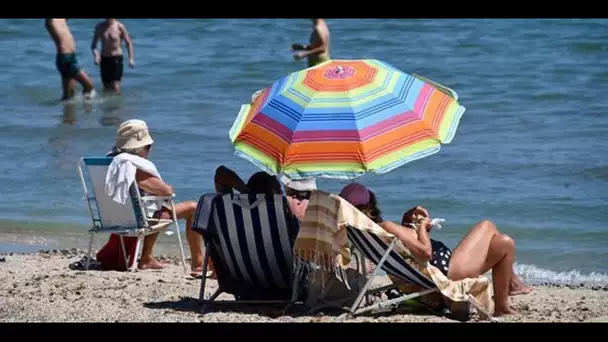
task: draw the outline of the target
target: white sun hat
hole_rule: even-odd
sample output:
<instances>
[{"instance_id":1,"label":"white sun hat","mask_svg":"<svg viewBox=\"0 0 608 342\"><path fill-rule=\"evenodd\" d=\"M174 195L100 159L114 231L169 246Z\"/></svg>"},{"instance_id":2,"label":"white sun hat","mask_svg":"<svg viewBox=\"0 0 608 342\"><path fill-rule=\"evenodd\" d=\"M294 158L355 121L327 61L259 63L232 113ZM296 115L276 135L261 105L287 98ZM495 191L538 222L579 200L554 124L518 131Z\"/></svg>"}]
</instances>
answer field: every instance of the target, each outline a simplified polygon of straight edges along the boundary
<instances>
[{"instance_id":1,"label":"white sun hat","mask_svg":"<svg viewBox=\"0 0 608 342\"><path fill-rule=\"evenodd\" d=\"M149 133L148 127L145 121L134 119L123 122L119 127L117 132L115 147L122 150L127 149L135 149L154 144L154 142Z\"/></svg>"},{"instance_id":2,"label":"white sun hat","mask_svg":"<svg viewBox=\"0 0 608 342\"><path fill-rule=\"evenodd\" d=\"M317 190L316 179L291 180L283 173L280 178L281 182L286 186L297 191L313 191Z\"/></svg>"}]
</instances>

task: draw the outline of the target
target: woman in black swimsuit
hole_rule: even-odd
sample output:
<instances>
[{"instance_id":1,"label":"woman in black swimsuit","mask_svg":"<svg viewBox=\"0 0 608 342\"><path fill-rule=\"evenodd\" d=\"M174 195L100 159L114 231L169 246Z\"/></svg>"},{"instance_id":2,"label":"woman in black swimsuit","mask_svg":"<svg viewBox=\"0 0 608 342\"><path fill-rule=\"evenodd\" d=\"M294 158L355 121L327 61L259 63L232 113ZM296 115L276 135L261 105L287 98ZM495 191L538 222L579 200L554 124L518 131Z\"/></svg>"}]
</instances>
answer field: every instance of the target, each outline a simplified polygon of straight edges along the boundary
<instances>
[{"instance_id":1,"label":"woman in black swimsuit","mask_svg":"<svg viewBox=\"0 0 608 342\"><path fill-rule=\"evenodd\" d=\"M453 252L442 243L430 239L428 234L431 230L428 211L421 207L416 207L404 213L401 225L382 219L375 194L359 183L352 183L342 189L340 196L356 207L389 233L395 235L412 253L414 257L423 262L429 261L433 265L441 270L450 279L456 281L468 278L475 278L491 270L494 288L495 316L517 313L509 305L508 297L517 294L524 294L530 292L533 288L525 286L513 270L513 265L515 253L515 243L510 237L499 232L497 228L492 222L485 220L478 223L465 235ZM408 223L413 223L418 218L422 219L417 230L405 227Z\"/></svg>"}]
</instances>

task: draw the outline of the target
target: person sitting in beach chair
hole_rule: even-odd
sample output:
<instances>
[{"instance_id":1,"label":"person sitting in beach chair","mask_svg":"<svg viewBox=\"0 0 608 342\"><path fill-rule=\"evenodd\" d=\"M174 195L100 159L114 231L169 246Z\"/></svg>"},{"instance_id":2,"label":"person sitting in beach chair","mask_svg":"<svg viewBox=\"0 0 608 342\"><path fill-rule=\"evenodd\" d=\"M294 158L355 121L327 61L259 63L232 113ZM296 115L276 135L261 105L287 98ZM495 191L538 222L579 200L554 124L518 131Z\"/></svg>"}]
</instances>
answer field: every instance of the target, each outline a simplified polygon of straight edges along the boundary
<instances>
[{"instance_id":1,"label":"person sitting in beach chair","mask_svg":"<svg viewBox=\"0 0 608 342\"><path fill-rule=\"evenodd\" d=\"M451 281L458 281L467 278L477 278L492 269L492 274L494 290L494 315L498 316L517 313L509 305L508 297L517 294L524 294L529 292L533 289L525 285L514 272L513 267L515 252L515 244L512 238L500 232L492 222L485 220L478 223L465 235L453 252L449 253L444 244L438 246L443 246L441 251L435 251L428 235L430 231L429 215L427 210L421 207L416 207L406 212L403 216L402 225L383 219L378 204L375 194L360 183L352 183L342 189L340 196L365 214L387 232L397 237L416 259L422 262L429 262L441 270ZM418 228L413 229L403 226L414 222Z\"/></svg>"},{"instance_id":2,"label":"person sitting in beach chair","mask_svg":"<svg viewBox=\"0 0 608 342\"><path fill-rule=\"evenodd\" d=\"M232 170L222 165L216 169L214 180L216 192L220 194L234 193L235 190L241 193L274 194L282 194L281 186L277 178L263 171L255 172L246 183ZM297 180L292 180L282 174L281 181L285 187L285 195L289 204L289 208L296 217L301 220L306 210L311 191L317 190L315 179Z\"/></svg>"},{"instance_id":3,"label":"person sitting in beach chair","mask_svg":"<svg viewBox=\"0 0 608 342\"><path fill-rule=\"evenodd\" d=\"M221 164L216 170L214 178L216 193L221 194L225 194L234 193L235 190L243 194L249 193L260 194L282 194L281 186L277 178L263 171L260 171L253 174L246 184L237 174L237 173Z\"/></svg>"},{"instance_id":4,"label":"person sitting in beach chair","mask_svg":"<svg viewBox=\"0 0 608 342\"><path fill-rule=\"evenodd\" d=\"M285 195L292 213L301 221L305 214L312 191L317 191L316 179L292 180L285 175L282 175L280 179L284 185Z\"/></svg>"},{"instance_id":5,"label":"person sitting in beach chair","mask_svg":"<svg viewBox=\"0 0 608 342\"><path fill-rule=\"evenodd\" d=\"M124 122L119 126L114 147L106 156L115 158L110 166L109 173L113 173L106 180L106 192L112 197L120 196L121 192L126 192L134 180L143 196L147 195L158 196L170 196L174 194L174 188L162 180L157 172L145 172L138 164L151 164L151 168L156 168L148 160L154 141L151 137L146 122L139 120L129 120ZM198 203L194 201L188 201L175 204L175 212L177 219L186 219L186 235L191 254L191 270L195 276L202 271L203 256L202 251L202 239L200 235L192 231L193 218ZM142 269L160 269L166 266L153 257L153 247L158 237L158 233L146 236L144 240L142 254L138 267ZM172 210L162 202L154 201L143 201L147 216L159 219L168 219L173 217ZM134 175L134 179L129 179L130 172ZM131 161L129 164L124 161Z\"/></svg>"},{"instance_id":6,"label":"person sitting in beach chair","mask_svg":"<svg viewBox=\"0 0 608 342\"><path fill-rule=\"evenodd\" d=\"M234 295L235 299L227 303L255 304L288 303L294 302L292 296L297 286L293 273L293 244L299 228L297 220L288 207L286 198L281 194L277 179L264 172L258 172L251 177L246 185L237 176L228 169L219 167L218 193L205 194L200 198L193 229L204 237L205 245L205 253L203 269L213 260L219 289L205 300L206 279L202 278L199 299L202 313L206 311L206 304L219 304L227 302L215 299L222 293ZM239 188L241 193L231 193L230 187Z\"/></svg>"}]
</instances>

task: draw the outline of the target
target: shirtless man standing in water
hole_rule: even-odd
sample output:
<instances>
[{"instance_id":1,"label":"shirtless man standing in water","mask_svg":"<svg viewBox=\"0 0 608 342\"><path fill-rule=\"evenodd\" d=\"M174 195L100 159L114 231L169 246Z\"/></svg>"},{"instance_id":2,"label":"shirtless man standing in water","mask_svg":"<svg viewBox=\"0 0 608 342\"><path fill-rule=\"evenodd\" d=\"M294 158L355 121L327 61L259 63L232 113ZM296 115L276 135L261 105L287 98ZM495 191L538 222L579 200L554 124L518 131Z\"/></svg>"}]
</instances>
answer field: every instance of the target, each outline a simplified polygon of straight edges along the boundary
<instances>
[{"instance_id":1,"label":"shirtless man standing in water","mask_svg":"<svg viewBox=\"0 0 608 342\"><path fill-rule=\"evenodd\" d=\"M298 60L304 58L308 58L308 68L330 60L329 51L329 30L326 22L322 19L311 19L313 24L313 30L309 39L310 45L293 44L292 49L294 52L294 58Z\"/></svg>"},{"instance_id":2,"label":"shirtless man standing in water","mask_svg":"<svg viewBox=\"0 0 608 342\"><path fill-rule=\"evenodd\" d=\"M102 81L104 85L104 90L119 92L121 79L123 74L123 61L122 42L125 41L129 57L129 65L132 69L136 63L134 63L133 46L132 41L125 26L115 19L108 19L96 25L91 47L96 65L100 65L100 70ZM97 49L97 43L100 38L102 42L102 48L101 57Z\"/></svg>"},{"instance_id":3,"label":"shirtless man standing in water","mask_svg":"<svg viewBox=\"0 0 608 342\"><path fill-rule=\"evenodd\" d=\"M68 19L45 19L45 26L56 46L56 67L60 74L62 79L63 96L60 100L66 100L70 99L74 96L75 84L77 80L83 87L83 93L86 99L93 97L95 94L93 83L86 73L82 70L76 58L76 49L75 42L67 23Z\"/></svg>"}]
</instances>

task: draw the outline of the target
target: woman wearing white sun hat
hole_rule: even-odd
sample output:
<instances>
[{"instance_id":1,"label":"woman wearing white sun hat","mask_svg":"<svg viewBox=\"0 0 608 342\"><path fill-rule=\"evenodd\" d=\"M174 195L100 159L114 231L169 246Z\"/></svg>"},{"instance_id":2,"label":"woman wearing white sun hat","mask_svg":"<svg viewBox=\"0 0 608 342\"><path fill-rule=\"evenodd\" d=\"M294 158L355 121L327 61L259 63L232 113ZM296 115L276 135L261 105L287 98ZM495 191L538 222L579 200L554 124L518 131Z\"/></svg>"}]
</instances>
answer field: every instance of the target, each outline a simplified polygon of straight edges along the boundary
<instances>
[{"instance_id":1,"label":"woman wearing white sun hat","mask_svg":"<svg viewBox=\"0 0 608 342\"><path fill-rule=\"evenodd\" d=\"M134 163L137 169L135 173L135 181L142 192L142 196L150 195L163 196L170 196L174 194L174 188L163 181L153 164L147 160L154 142L149 132L146 122L134 119L123 122L118 128L115 145L108 155L113 157L123 154L129 154L142 158L141 163ZM198 204L193 200L174 204L177 218L186 220L186 234L192 258L191 266L193 274L201 272L203 260L202 247L202 237L192 230L194 215ZM153 234L145 237L139 267L141 269L159 269L166 266L153 257L153 248L159 234ZM147 215L157 218L169 219L173 216L169 207L157 202L148 202L143 204ZM106 183L106 192L110 194L115 191L108 188L108 177ZM151 166L147 169L143 168L138 165L147 165Z\"/></svg>"}]
</instances>

